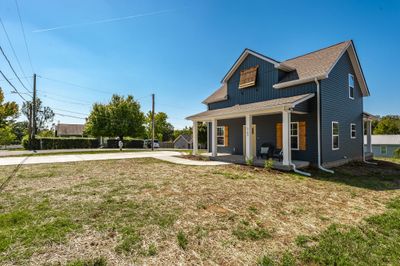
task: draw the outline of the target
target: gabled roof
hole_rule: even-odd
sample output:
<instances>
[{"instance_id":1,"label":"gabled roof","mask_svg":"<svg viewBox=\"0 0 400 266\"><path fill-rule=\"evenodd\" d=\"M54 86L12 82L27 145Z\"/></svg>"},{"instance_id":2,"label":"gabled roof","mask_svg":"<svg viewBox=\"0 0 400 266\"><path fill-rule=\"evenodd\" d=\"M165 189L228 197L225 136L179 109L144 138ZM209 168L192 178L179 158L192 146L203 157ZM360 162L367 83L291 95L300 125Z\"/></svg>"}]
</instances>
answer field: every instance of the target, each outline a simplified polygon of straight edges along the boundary
<instances>
[{"instance_id":1,"label":"gabled roof","mask_svg":"<svg viewBox=\"0 0 400 266\"><path fill-rule=\"evenodd\" d=\"M187 143L192 143L193 137L192 139L192 135L188 134L182 134L180 135L172 142L176 143L176 142L179 138L183 138Z\"/></svg>"},{"instance_id":2,"label":"gabled roof","mask_svg":"<svg viewBox=\"0 0 400 266\"><path fill-rule=\"evenodd\" d=\"M306 94L276 99L258 102L233 106L219 109L205 111L188 117L185 119L196 121L206 121L215 118L242 116L244 114L260 114L267 113L273 111L280 110L283 108L293 108L297 105L315 96L314 92L313 93Z\"/></svg>"},{"instance_id":3,"label":"gabled roof","mask_svg":"<svg viewBox=\"0 0 400 266\"><path fill-rule=\"evenodd\" d=\"M368 97L369 91L356 52L353 41L349 40L349 41L342 42L307 54L284 61L280 65L280 67L285 66L295 69L298 78L290 81L286 81L275 84L274 87L278 89L309 82L318 79L318 80L328 78L331 71L342 56L347 51L349 54L357 79L359 82L363 95Z\"/></svg>"},{"instance_id":4,"label":"gabled roof","mask_svg":"<svg viewBox=\"0 0 400 266\"><path fill-rule=\"evenodd\" d=\"M371 143L374 145L400 145L400 135L371 135ZM366 135L364 138L364 143L366 143Z\"/></svg>"},{"instance_id":5,"label":"gabled roof","mask_svg":"<svg viewBox=\"0 0 400 266\"><path fill-rule=\"evenodd\" d=\"M207 104L222 101L227 99L227 85L225 82L223 85L207 98L201 103Z\"/></svg>"},{"instance_id":6,"label":"gabled roof","mask_svg":"<svg viewBox=\"0 0 400 266\"><path fill-rule=\"evenodd\" d=\"M351 61L355 71L356 77L359 83L364 96L369 96L370 94L354 45L353 41L349 40L300 56L281 62L278 61L246 48L239 57L222 80L222 86L205 100L202 102L206 104L226 100L228 96L226 83L240 65L249 54L271 63L277 68L287 72L296 72L296 79L288 81L285 80L273 85L274 88L279 89L309 82L311 82L316 79L319 80L327 78L333 68L345 52L348 51Z\"/></svg>"},{"instance_id":7,"label":"gabled roof","mask_svg":"<svg viewBox=\"0 0 400 266\"><path fill-rule=\"evenodd\" d=\"M83 134L84 126L83 124L57 124L56 127L57 135L70 136L76 136L81 135Z\"/></svg>"}]
</instances>

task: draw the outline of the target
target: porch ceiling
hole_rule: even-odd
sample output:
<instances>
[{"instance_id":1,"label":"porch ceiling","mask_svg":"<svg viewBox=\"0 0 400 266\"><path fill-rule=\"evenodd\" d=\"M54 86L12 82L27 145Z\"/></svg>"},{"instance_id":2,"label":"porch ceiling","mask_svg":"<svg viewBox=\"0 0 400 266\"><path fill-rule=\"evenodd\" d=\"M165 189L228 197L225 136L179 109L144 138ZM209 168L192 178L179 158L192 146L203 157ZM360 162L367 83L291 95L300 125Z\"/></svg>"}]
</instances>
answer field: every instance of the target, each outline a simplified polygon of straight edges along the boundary
<instances>
[{"instance_id":1,"label":"porch ceiling","mask_svg":"<svg viewBox=\"0 0 400 266\"><path fill-rule=\"evenodd\" d=\"M230 118L244 116L248 114L253 115L274 113L282 111L288 108L294 108L298 104L303 102L311 98L316 94L310 93L306 94L264 101L241 105L237 105L230 107L213 110L210 110L193 115L186 118L187 120L198 121L208 121L213 119L217 119Z\"/></svg>"}]
</instances>

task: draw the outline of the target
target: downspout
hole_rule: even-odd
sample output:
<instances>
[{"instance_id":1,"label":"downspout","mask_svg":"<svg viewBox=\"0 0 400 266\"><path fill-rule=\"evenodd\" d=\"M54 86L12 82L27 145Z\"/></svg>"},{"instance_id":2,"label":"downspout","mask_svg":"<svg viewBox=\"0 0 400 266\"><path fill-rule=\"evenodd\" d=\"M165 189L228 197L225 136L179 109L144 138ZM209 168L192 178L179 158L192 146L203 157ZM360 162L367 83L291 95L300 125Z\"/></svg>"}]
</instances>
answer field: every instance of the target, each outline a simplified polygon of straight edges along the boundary
<instances>
[{"instance_id":1,"label":"downspout","mask_svg":"<svg viewBox=\"0 0 400 266\"><path fill-rule=\"evenodd\" d=\"M297 169L295 164L292 162L291 155L292 150L291 149L291 138L289 133L289 143L288 142L289 148L289 164L292 168L294 172L302 175L310 177L311 175L310 173L302 171ZM289 111L289 123L291 120L291 111ZM290 122L289 124L289 131L290 133Z\"/></svg>"},{"instance_id":2,"label":"downspout","mask_svg":"<svg viewBox=\"0 0 400 266\"><path fill-rule=\"evenodd\" d=\"M315 82L317 86L317 141L318 159L318 168L323 171L333 174L335 172L332 170L324 168L321 164L321 136L320 129L321 125L320 118L320 86L319 82L317 78L315 78Z\"/></svg>"}]
</instances>

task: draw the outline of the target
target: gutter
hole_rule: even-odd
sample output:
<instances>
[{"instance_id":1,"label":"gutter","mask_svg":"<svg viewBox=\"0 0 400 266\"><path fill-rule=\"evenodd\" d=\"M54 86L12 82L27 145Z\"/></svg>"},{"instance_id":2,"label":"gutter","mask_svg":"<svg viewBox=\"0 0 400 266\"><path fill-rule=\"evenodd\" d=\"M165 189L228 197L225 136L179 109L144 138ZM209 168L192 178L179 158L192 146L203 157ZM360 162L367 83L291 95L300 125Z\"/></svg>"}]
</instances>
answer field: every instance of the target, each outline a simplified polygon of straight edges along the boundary
<instances>
[{"instance_id":1,"label":"gutter","mask_svg":"<svg viewBox=\"0 0 400 266\"><path fill-rule=\"evenodd\" d=\"M281 83L274 84L273 87L275 89L279 89L288 87L300 84L311 82L315 80L318 80L328 78L328 76L326 75L320 75L320 76L303 79L294 80Z\"/></svg>"},{"instance_id":2,"label":"gutter","mask_svg":"<svg viewBox=\"0 0 400 266\"><path fill-rule=\"evenodd\" d=\"M317 86L317 138L318 156L318 168L323 171L333 174L334 174L334 171L329 169L324 168L321 164L321 142L320 123L321 125L320 118L320 84L317 78L314 79L314 80Z\"/></svg>"}]
</instances>

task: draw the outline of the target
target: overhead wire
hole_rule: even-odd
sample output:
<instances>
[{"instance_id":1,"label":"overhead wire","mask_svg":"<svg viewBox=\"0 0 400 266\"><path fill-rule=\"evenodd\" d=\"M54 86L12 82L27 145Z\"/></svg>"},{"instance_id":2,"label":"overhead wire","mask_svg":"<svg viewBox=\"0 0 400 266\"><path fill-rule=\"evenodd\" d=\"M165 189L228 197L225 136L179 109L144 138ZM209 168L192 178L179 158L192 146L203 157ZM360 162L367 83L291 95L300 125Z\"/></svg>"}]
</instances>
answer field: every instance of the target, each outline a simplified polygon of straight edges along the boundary
<instances>
[{"instance_id":1,"label":"overhead wire","mask_svg":"<svg viewBox=\"0 0 400 266\"><path fill-rule=\"evenodd\" d=\"M3 77L8 83L15 91L24 101L27 101L18 90L8 79L0 69L0 73Z\"/></svg>"},{"instance_id":2,"label":"overhead wire","mask_svg":"<svg viewBox=\"0 0 400 266\"><path fill-rule=\"evenodd\" d=\"M31 68L32 72L34 72L34 70L30 54L28 47L27 40L26 41L26 36L22 20L19 7L18 2L19 1L15 0L15 2L19 19L21 28L23 35L25 46L27 53Z\"/></svg>"}]
</instances>

